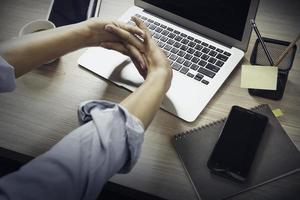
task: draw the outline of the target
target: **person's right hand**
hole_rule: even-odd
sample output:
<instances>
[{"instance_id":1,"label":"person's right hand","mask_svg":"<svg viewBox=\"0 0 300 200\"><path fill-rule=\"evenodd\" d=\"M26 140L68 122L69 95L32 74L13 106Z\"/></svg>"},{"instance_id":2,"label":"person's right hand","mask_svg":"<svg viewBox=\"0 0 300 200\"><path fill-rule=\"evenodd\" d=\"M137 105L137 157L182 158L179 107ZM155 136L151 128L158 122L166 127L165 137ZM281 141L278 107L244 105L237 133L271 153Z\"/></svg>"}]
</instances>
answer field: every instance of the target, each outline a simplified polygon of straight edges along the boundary
<instances>
[{"instance_id":1,"label":"person's right hand","mask_svg":"<svg viewBox=\"0 0 300 200\"><path fill-rule=\"evenodd\" d=\"M158 81L163 81L165 92L169 89L171 83L172 75L172 70L169 62L166 56L161 49L157 46L155 41L152 39L151 34L147 28L140 19L136 17L132 17L132 19L139 28L145 32L144 37L142 38L144 46L144 52L140 52L137 48L131 45L124 45L119 43L105 42L101 43L101 46L104 46L105 48L112 49L123 52L129 52L129 54L140 54L143 56L146 66L140 68L140 64L133 61L139 72L145 79L155 79ZM127 33L119 27L111 25L108 25L111 27L108 31L123 39L126 41L128 37Z\"/></svg>"}]
</instances>

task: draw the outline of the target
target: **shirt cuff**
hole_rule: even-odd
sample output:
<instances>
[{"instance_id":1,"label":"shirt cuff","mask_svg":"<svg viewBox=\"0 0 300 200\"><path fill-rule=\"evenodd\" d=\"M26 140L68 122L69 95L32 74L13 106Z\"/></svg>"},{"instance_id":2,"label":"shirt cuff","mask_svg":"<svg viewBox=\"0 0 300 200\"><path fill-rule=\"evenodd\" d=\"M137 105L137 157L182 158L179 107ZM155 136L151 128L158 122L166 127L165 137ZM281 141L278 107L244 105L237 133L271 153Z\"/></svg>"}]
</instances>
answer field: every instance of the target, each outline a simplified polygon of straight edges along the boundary
<instances>
[{"instance_id":1,"label":"shirt cuff","mask_svg":"<svg viewBox=\"0 0 300 200\"><path fill-rule=\"evenodd\" d=\"M15 75L14 68L9 64L0 56L0 93L3 92L10 92L14 90L16 86L15 79Z\"/></svg>"},{"instance_id":2,"label":"shirt cuff","mask_svg":"<svg viewBox=\"0 0 300 200\"><path fill-rule=\"evenodd\" d=\"M97 127L97 123L101 123L101 119L97 119L96 117L93 117L93 110L117 109L124 117L123 117L125 125L125 131L124 129L126 140L126 144L128 148L129 154L128 159L124 166L120 169L119 173L127 173L133 168L137 161L140 155L141 151L141 147L144 140L144 127L141 121L137 118L128 112L126 108L123 107L118 104L112 102L100 100L86 101L79 105L78 116L80 124L86 123L92 120L95 121ZM103 144L105 147L105 138L103 138Z\"/></svg>"}]
</instances>

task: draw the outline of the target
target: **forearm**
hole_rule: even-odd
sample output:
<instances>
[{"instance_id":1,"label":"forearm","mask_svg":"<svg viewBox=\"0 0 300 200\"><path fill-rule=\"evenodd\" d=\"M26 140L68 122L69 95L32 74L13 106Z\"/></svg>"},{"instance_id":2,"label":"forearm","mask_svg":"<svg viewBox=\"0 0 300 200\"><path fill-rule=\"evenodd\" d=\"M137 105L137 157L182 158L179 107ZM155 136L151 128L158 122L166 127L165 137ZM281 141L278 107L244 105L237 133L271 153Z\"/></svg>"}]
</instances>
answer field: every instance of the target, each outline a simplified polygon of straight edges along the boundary
<instances>
[{"instance_id":1,"label":"forearm","mask_svg":"<svg viewBox=\"0 0 300 200\"><path fill-rule=\"evenodd\" d=\"M20 76L34 68L41 65L50 60L54 59L63 55L67 53L78 49L90 45L91 37L90 31L81 24L76 24L68 26L46 31L34 33L23 37L13 39L2 44L1 43L0 52L3 58L15 68L16 77Z\"/></svg>"},{"instance_id":2,"label":"forearm","mask_svg":"<svg viewBox=\"0 0 300 200\"><path fill-rule=\"evenodd\" d=\"M143 84L134 92L121 102L121 105L126 108L129 112L135 116L140 119L146 129L151 122L158 110L164 97L166 90L168 84L164 82L166 82L164 78L158 78L153 74L152 76L147 78ZM159 73L158 76L160 75Z\"/></svg>"}]
</instances>

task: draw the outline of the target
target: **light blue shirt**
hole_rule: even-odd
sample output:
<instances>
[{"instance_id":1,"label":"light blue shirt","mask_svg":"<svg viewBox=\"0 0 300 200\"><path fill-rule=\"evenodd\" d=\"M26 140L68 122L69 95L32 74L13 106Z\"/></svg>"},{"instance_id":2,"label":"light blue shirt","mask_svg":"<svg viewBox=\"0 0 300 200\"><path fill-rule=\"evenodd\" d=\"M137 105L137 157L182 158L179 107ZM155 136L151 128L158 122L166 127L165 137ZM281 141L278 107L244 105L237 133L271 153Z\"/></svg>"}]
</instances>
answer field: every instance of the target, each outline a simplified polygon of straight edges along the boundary
<instances>
[{"instance_id":1,"label":"light blue shirt","mask_svg":"<svg viewBox=\"0 0 300 200\"><path fill-rule=\"evenodd\" d=\"M11 66L0 56L0 93L3 92L9 92L14 90L16 86L15 81L15 75L14 68Z\"/></svg>"},{"instance_id":2,"label":"light blue shirt","mask_svg":"<svg viewBox=\"0 0 300 200\"><path fill-rule=\"evenodd\" d=\"M120 105L106 101L89 101L81 104L78 111L79 121L84 124L76 129L65 137L48 151L34 159L19 170L0 179L0 199L42 200L89 200L96 199L106 181L116 173L126 173L130 171L139 157L144 137L144 128L141 122ZM0 63L0 70L6 68L8 64L4 62L6 66ZM0 79L0 84L5 80L9 82L14 82L7 79ZM2 92L10 90L11 86L5 88Z\"/></svg>"}]
</instances>

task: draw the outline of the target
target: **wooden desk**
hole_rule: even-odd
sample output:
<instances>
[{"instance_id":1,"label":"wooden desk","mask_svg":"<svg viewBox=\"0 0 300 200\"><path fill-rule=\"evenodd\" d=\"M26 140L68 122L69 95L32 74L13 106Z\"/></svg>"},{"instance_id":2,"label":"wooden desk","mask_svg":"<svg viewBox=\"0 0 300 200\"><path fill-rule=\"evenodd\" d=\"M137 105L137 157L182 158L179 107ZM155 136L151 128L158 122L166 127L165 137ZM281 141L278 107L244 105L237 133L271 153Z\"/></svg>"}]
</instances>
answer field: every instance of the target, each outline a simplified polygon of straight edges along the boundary
<instances>
[{"instance_id":1,"label":"wooden desk","mask_svg":"<svg viewBox=\"0 0 300 200\"><path fill-rule=\"evenodd\" d=\"M17 80L17 89L12 93L0 95L0 147L9 149L27 155L35 157L46 151L67 134L78 126L76 110L80 102L92 99L105 99L119 102L127 96L129 92L115 86L77 66L77 60L84 50L80 50L64 56L58 62L46 67L42 67L22 77ZM273 108L280 108L284 114L279 120L288 134L300 149L300 52L298 49L293 67L290 73L284 97L281 101L274 101L250 96L246 89L239 88L240 78L240 68L238 67L230 76L195 122L187 123L161 110L157 114L151 125L146 132L141 158L131 173L124 175L116 175L110 180L119 184L168 199L196 199L196 195L170 142L171 137L175 134L213 121L226 116L232 105L238 105L249 108L262 103L267 103ZM284 40L292 41L300 31L300 15L298 11L300 7L300 2L296 0L279 1L276 3L271 0L261 0L257 16L257 23L263 36ZM7 0L1 0L0 15L0 41L17 35L19 29L26 23L34 19L45 18L50 0L17 0L13 1ZM103 0L101 11L101 18L117 18L128 8L133 4L133 0ZM249 59L254 42L256 38L253 33L250 44L249 49L244 58Z\"/></svg>"}]
</instances>

